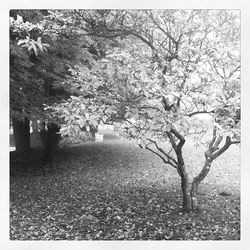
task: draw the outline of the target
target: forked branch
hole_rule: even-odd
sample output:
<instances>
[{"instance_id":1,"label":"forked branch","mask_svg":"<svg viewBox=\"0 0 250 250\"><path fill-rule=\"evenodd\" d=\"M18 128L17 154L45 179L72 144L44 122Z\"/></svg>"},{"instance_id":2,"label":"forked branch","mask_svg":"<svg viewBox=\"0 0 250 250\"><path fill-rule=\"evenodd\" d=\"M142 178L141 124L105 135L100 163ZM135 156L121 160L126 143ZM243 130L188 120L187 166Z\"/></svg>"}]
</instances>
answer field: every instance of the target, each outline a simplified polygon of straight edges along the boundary
<instances>
[{"instance_id":1,"label":"forked branch","mask_svg":"<svg viewBox=\"0 0 250 250\"><path fill-rule=\"evenodd\" d=\"M165 159L162 155L151 148L147 146L145 146L145 148L161 158L162 159L164 163L168 164L175 168L177 168L177 166L172 162L171 162L169 158L167 159ZM140 146L142 147L141 144Z\"/></svg>"},{"instance_id":2,"label":"forked branch","mask_svg":"<svg viewBox=\"0 0 250 250\"><path fill-rule=\"evenodd\" d=\"M154 143L155 147L164 155L170 160L174 162L174 164L178 165L176 164L178 164L176 160L167 153L160 147L159 146L157 142L151 139L149 139L147 140L153 143Z\"/></svg>"}]
</instances>

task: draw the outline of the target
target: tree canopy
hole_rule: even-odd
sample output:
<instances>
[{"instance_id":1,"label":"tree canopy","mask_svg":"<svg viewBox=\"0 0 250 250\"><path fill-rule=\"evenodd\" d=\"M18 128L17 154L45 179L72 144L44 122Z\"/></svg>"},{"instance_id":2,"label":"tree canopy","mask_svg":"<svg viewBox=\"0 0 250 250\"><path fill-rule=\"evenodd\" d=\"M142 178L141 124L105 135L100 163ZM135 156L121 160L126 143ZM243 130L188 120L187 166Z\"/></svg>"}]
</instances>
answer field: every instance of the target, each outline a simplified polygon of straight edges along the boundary
<instances>
[{"instance_id":1,"label":"tree canopy","mask_svg":"<svg viewBox=\"0 0 250 250\"><path fill-rule=\"evenodd\" d=\"M236 140L239 136L239 122L237 118L240 106L240 97L239 76L240 72L239 43L239 24L238 15L236 11L161 10L133 11L108 11L101 14L84 11L75 13L77 18L81 17L86 26L93 31L85 34L104 39L116 37L116 45L106 50L105 56L91 61L81 67L77 66L71 69L73 76L66 80L73 89L77 90L77 94L64 103L61 110L65 115L61 114L72 126L71 119L79 125L84 126L86 119L74 118L72 107L75 106L77 115L86 113L88 118L90 113L95 114L89 121L95 124L99 121L111 120L126 124L126 128L131 126L127 118L133 118L138 124L134 123L133 130L147 119L147 124L142 131L158 134L152 128L163 132L173 124L177 125L186 132L194 126L189 125L194 120L193 116L200 113L207 113L215 118L214 124L222 134L233 136ZM100 118L96 116L96 108L100 113ZM87 12L90 19L84 17ZM60 112L60 105L55 109ZM119 20L114 24L113 19ZM73 113L71 118L68 113ZM85 96L92 96L86 99Z\"/></svg>"}]
</instances>

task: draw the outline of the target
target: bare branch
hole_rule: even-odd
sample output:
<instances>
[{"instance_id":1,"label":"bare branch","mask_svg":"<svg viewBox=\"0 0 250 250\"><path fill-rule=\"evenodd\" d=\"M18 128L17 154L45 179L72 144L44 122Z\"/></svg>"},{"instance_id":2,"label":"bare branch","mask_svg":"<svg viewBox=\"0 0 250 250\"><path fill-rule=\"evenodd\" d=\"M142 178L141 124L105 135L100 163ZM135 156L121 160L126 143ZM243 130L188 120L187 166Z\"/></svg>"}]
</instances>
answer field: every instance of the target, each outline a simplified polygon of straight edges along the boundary
<instances>
[{"instance_id":1,"label":"bare branch","mask_svg":"<svg viewBox=\"0 0 250 250\"><path fill-rule=\"evenodd\" d=\"M150 148L151 147L146 146L145 148L153 153L158 156L162 159L164 163L168 164L175 168L177 168L177 166L168 160L165 159L162 155Z\"/></svg>"},{"instance_id":2,"label":"bare branch","mask_svg":"<svg viewBox=\"0 0 250 250\"><path fill-rule=\"evenodd\" d=\"M226 138L226 141L223 147L217 151L215 153L211 154L211 158L214 160L215 159L226 151L230 146L232 144L231 139L228 135Z\"/></svg>"},{"instance_id":3,"label":"bare branch","mask_svg":"<svg viewBox=\"0 0 250 250\"><path fill-rule=\"evenodd\" d=\"M175 151L177 150L177 146L173 136L170 132L167 132L167 135L171 143L171 144Z\"/></svg>"},{"instance_id":4,"label":"bare branch","mask_svg":"<svg viewBox=\"0 0 250 250\"><path fill-rule=\"evenodd\" d=\"M231 141L231 144L237 144L241 143L241 141Z\"/></svg>"},{"instance_id":5,"label":"bare branch","mask_svg":"<svg viewBox=\"0 0 250 250\"><path fill-rule=\"evenodd\" d=\"M213 146L216 139L216 134L217 130L216 126L214 126L213 131L213 138L209 145L210 150Z\"/></svg>"},{"instance_id":6,"label":"bare branch","mask_svg":"<svg viewBox=\"0 0 250 250\"><path fill-rule=\"evenodd\" d=\"M174 38L170 33L171 32L169 32L162 28L159 24L155 19L153 16L152 12L148 12L149 14L149 16L153 22L159 29L160 30L169 38L170 38L172 42L173 42L176 46L177 42Z\"/></svg>"},{"instance_id":7,"label":"bare branch","mask_svg":"<svg viewBox=\"0 0 250 250\"><path fill-rule=\"evenodd\" d=\"M177 146L177 150L182 148L185 143L185 139L176 129L172 127L171 130L171 131L179 140L179 142Z\"/></svg>"},{"instance_id":8,"label":"bare branch","mask_svg":"<svg viewBox=\"0 0 250 250\"><path fill-rule=\"evenodd\" d=\"M240 68L242 67L238 66L231 72L230 73L228 77L228 79L232 77L234 73L240 71Z\"/></svg>"},{"instance_id":9,"label":"bare branch","mask_svg":"<svg viewBox=\"0 0 250 250\"><path fill-rule=\"evenodd\" d=\"M197 111L190 113L185 116L187 116L191 117L191 116L199 114L209 114L214 113L214 110L208 111L205 110L201 111Z\"/></svg>"},{"instance_id":10,"label":"bare branch","mask_svg":"<svg viewBox=\"0 0 250 250\"><path fill-rule=\"evenodd\" d=\"M141 109L154 109L158 111L161 111L161 109L155 106L142 106L138 107L139 111Z\"/></svg>"},{"instance_id":11,"label":"bare branch","mask_svg":"<svg viewBox=\"0 0 250 250\"><path fill-rule=\"evenodd\" d=\"M151 139L146 139L148 140L153 143L154 143L154 144L159 151L163 154L169 159L173 161L176 165L178 164L176 160L168 154L160 147L159 146L156 141L155 141Z\"/></svg>"},{"instance_id":12,"label":"bare branch","mask_svg":"<svg viewBox=\"0 0 250 250\"><path fill-rule=\"evenodd\" d=\"M138 38L146 44L154 51L156 50L152 43L137 33L131 31L130 34L132 34L134 36Z\"/></svg>"},{"instance_id":13,"label":"bare branch","mask_svg":"<svg viewBox=\"0 0 250 250\"><path fill-rule=\"evenodd\" d=\"M216 147L217 149L220 144L223 138L222 136L219 136L215 142L214 145L215 149Z\"/></svg>"}]
</instances>

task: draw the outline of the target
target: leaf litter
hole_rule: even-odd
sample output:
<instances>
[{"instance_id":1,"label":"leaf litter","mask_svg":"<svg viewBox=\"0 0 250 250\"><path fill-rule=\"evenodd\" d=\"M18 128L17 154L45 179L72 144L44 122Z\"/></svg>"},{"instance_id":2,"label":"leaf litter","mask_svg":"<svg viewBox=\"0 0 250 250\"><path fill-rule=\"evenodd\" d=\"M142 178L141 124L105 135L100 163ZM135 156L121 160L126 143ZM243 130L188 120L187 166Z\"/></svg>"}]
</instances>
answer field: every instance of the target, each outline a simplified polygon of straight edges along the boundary
<instances>
[{"instance_id":1,"label":"leaf litter","mask_svg":"<svg viewBox=\"0 0 250 250\"><path fill-rule=\"evenodd\" d=\"M107 140L100 143L92 142L77 146L59 149L52 168L44 174L39 165L38 153L34 150L30 166L28 163L22 164L11 156L10 201L10 240L17 240L240 240L240 204L239 165L237 161L239 157L238 148L233 148L217 161L211 170L205 183L200 185L199 200L202 208L199 213L183 213L181 209L182 198L180 190L180 180L175 170L163 164L157 157L131 143L124 140ZM192 176L203 165L203 156L197 154L190 157L195 164L187 169ZM185 152L187 156L192 152L192 148L187 147ZM231 195L222 196L218 194L224 192ZM230 155L230 162L226 159Z\"/></svg>"}]
</instances>

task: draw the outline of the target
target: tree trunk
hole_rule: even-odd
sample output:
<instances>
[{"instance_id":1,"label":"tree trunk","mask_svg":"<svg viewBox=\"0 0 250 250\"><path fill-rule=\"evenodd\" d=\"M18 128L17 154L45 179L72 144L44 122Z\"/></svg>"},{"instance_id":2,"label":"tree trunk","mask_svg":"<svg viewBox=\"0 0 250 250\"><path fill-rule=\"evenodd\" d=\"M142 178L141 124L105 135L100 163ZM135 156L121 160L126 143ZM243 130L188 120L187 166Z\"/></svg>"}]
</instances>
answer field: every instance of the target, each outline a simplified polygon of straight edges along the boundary
<instances>
[{"instance_id":1,"label":"tree trunk","mask_svg":"<svg viewBox=\"0 0 250 250\"><path fill-rule=\"evenodd\" d=\"M181 187L183 198L183 210L186 212L190 212L191 210L191 205L190 194L188 190L188 175L185 166L182 151L182 149L185 143L185 138L179 133L174 129L176 128L171 128L171 134L169 131L167 134L174 149L177 157L177 163L178 161L177 168L178 174L180 175L181 179ZM172 134L177 138L179 139L179 143L177 145L176 143L172 135Z\"/></svg>"},{"instance_id":2,"label":"tree trunk","mask_svg":"<svg viewBox=\"0 0 250 250\"><path fill-rule=\"evenodd\" d=\"M95 138L95 135L98 131L98 126L97 128L93 126L90 126L90 132L93 138Z\"/></svg>"},{"instance_id":3,"label":"tree trunk","mask_svg":"<svg viewBox=\"0 0 250 250\"><path fill-rule=\"evenodd\" d=\"M192 210L195 211L197 210L198 206L198 201L197 197L198 189L199 185L201 182L207 175L210 169L212 160L210 157L206 157L206 160L204 166L201 171L193 180L191 189L190 194L191 198L191 202Z\"/></svg>"},{"instance_id":4,"label":"tree trunk","mask_svg":"<svg viewBox=\"0 0 250 250\"><path fill-rule=\"evenodd\" d=\"M29 150L30 150L30 129L29 120L26 118L22 119L24 120L19 120L15 118L12 118L13 130L14 134L14 138L16 150L18 152L25 152Z\"/></svg>"},{"instance_id":5,"label":"tree trunk","mask_svg":"<svg viewBox=\"0 0 250 250\"><path fill-rule=\"evenodd\" d=\"M209 147L205 153L205 159L206 157L205 163L201 171L193 180L191 190L190 192L192 209L193 211L197 210L198 206L197 194L199 185L201 182L207 175L211 167L211 165L212 161L222 154L229 148L232 143L231 139L228 135L226 138L225 143L220 149L219 146L222 141L223 137L221 136L216 137L216 128L215 126L213 133L213 138L209 145Z\"/></svg>"},{"instance_id":6,"label":"tree trunk","mask_svg":"<svg viewBox=\"0 0 250 250\"><path fill-rule=\"evenodd\" d=\"M182 166L181 169L181 171L178 171L179 174L181 178L181 187L183 198L183 210L186 212L190 212L191 210L191 203L190 194L188 190L188 175L186 171L184 166Z\"/></svg>"},{"instance_id":7,"label":"tree trunk","mask_svg":"<svg viewBox=\"0 0 250 250\"><path fill-rule=\"evenodd\" d=\"M57 124L51 123L50 125L49 123L47 130L45 128L41 130L40 134L41 134L42 141L44 145L45 150L43 158L45 164L50 162L53 160L55 151L60 140L60 136L58 133L60 130Z\"/></svg>"},{"instance_id":8,"label":"tree trunk","mask_svg":"<svg viewBox=\"0 0 250 250\"><path fill-rule=\"evenodd\" d=\"M190 212L191 210L191 205L190 194L188 190L189 187L188 182L188 174L186 170L182 153L182 146L183 145L179 144L176 151L178 162L177 171L181 178L181 187L183 198L183 210L186 212Z\"/></svg>"}]
</instances>

